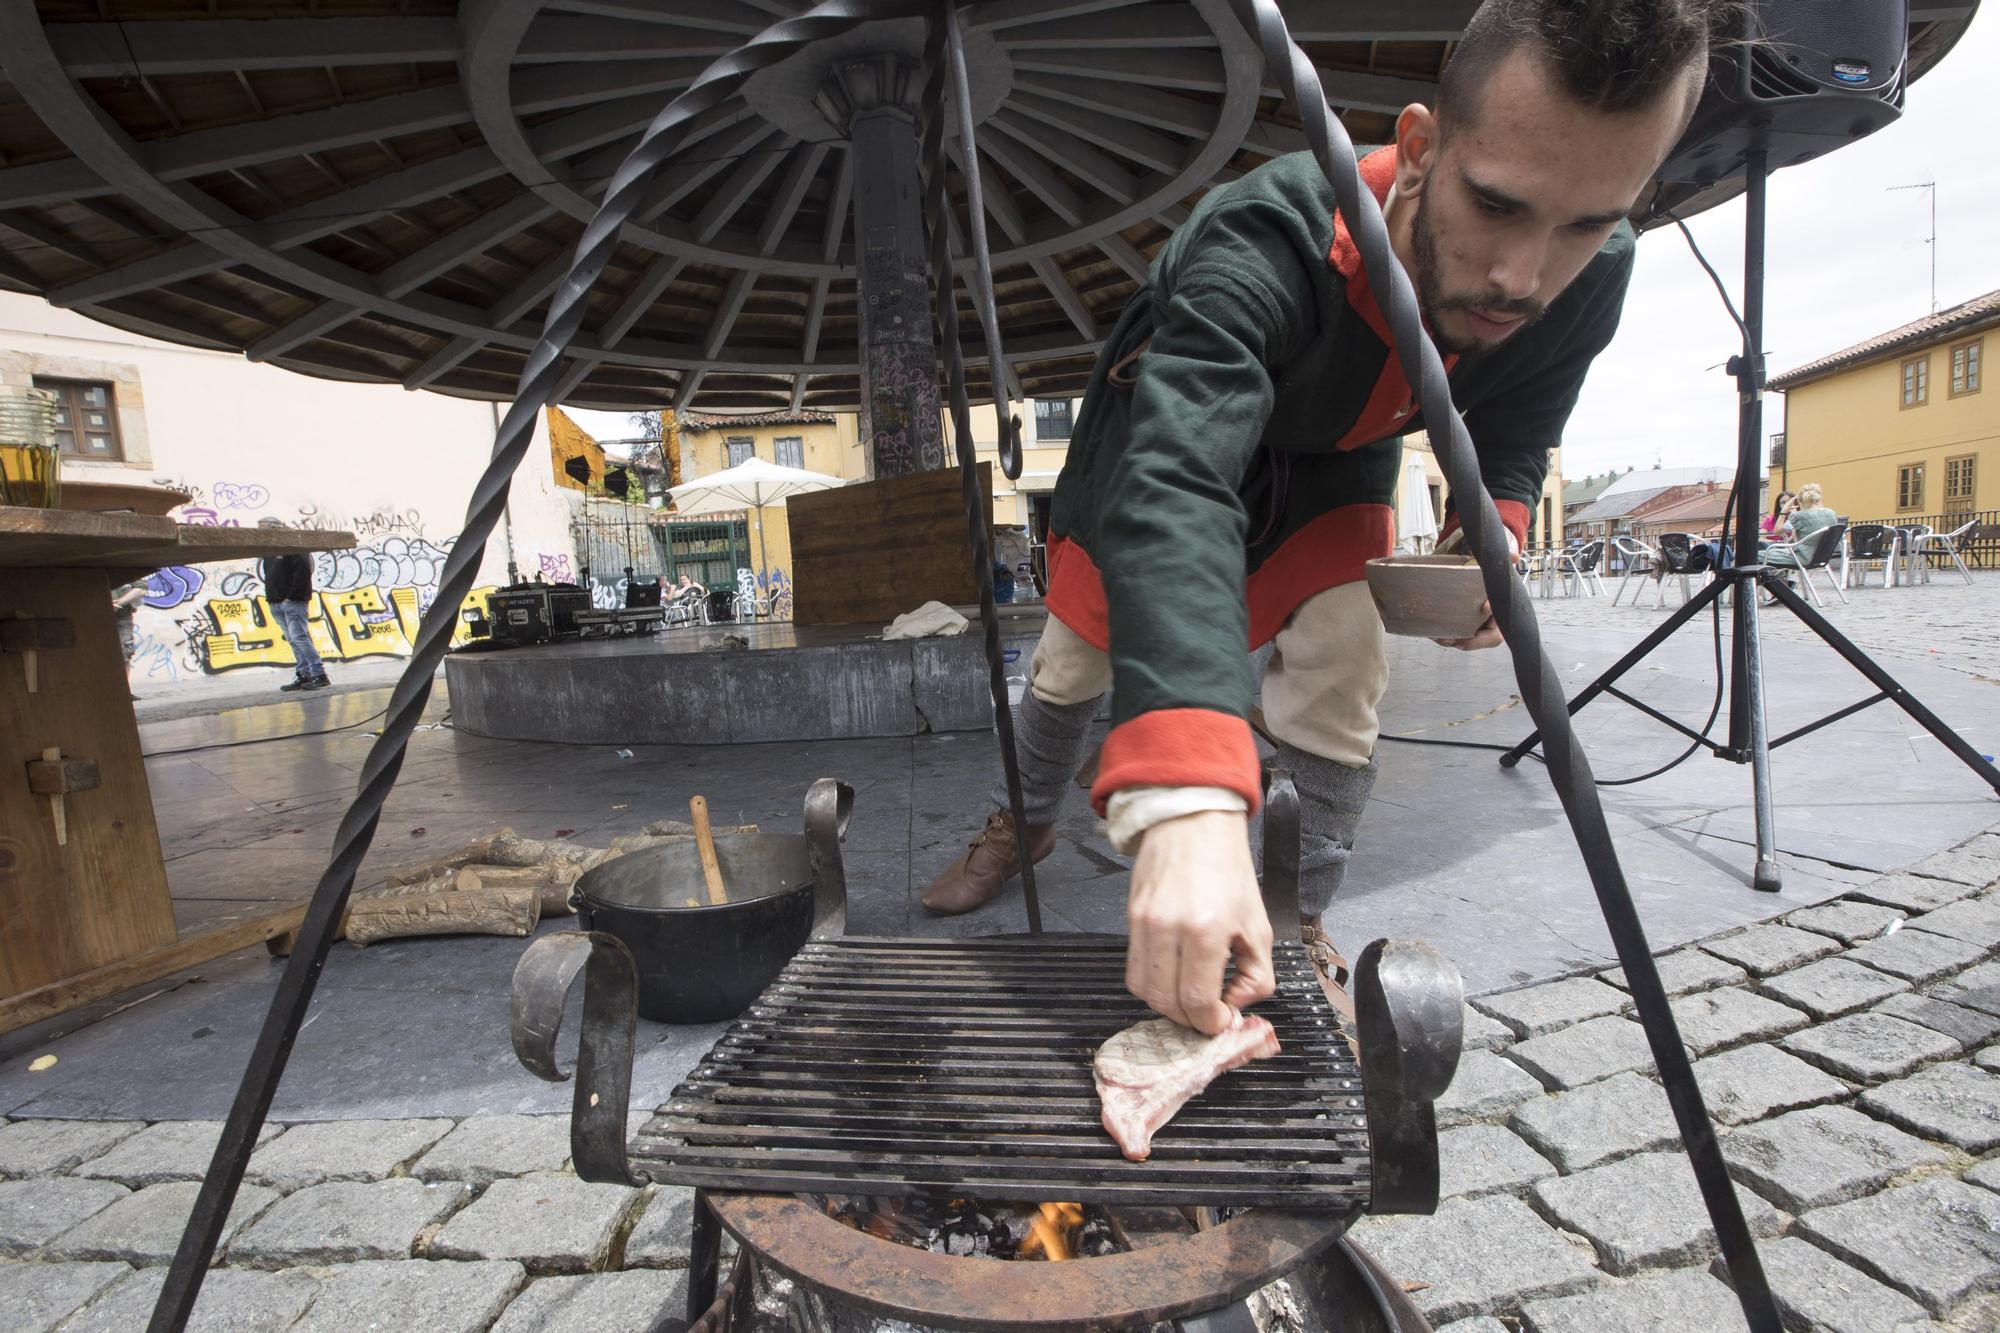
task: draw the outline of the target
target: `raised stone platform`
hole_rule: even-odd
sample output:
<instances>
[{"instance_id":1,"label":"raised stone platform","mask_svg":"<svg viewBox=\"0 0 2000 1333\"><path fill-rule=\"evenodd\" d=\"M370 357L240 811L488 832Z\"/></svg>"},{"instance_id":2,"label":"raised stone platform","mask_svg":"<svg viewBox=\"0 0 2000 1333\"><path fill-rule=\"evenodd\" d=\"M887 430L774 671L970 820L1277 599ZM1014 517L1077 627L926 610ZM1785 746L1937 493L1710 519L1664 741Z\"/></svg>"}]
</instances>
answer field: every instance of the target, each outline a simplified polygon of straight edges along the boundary
<instances>
[{"instance_id":1,"label":"raised stone platform","mask_svg":"<svg viewBox=\"0 0 2000 1333\"><path fill-rule=\"evenodd\" d=\"M776 622L673 627L653 634L454 653L445 664L454 725L471 733L507 739L611 744L709 744L883 737L988 729L993 722L988 677L977 620L960 636L884 642L880 625L802 626ZM1017 697L1047 614L1037 604L1001 608L1003 645L1015 656L1007 668ZM728 635L747 640L747 646L723 646Z\"/></svg>"}]
</instances>

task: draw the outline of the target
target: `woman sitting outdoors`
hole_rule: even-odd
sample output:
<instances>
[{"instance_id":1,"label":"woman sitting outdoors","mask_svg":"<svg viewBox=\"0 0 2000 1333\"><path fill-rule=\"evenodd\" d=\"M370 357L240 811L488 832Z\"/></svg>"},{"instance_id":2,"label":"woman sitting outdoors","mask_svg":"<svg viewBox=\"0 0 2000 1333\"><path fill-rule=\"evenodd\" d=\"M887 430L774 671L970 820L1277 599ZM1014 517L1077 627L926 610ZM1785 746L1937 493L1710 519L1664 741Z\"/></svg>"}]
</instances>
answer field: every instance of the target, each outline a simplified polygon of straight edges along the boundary
<instances>
[{"instance_id":1,"label":"woman sitting outdoors","mask_svg":"<svg viewBox=\"0 0 2000 1333\"><path fill-rule=\"evenodd\" d=\"M1837 522L1837 515L1823 504L1821 487L1816 483L1807 483L1798 494L1796 505L1787 519L1777 529L1781 544L1765 550L1762 557L1765 564L1774 568L1797 569L1802 567L1801 547L1812 535ZM1793 581L1787 574L1788 585Z\"/></svg>"}]
</instances>

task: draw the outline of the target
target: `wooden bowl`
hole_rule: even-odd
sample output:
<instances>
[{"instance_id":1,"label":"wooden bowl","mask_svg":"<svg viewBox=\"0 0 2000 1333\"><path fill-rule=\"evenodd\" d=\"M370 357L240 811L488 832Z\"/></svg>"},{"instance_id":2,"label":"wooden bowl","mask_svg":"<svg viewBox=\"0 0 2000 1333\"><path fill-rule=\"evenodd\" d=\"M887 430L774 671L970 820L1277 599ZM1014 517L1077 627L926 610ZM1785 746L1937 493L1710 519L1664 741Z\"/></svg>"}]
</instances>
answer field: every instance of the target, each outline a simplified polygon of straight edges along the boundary
<instances>
[{"instance_id":1,"label":"wooden bowl","mask_svg":"<svg viewBox=\"0 0 2000 1333\"><path fill-rule=\"evenodd\" d=\"M1473 557L1454 555L1402 555L1369 560L1366 565L1367 580L1385 627L1390 634L1437 639L1461 639L1473 635L1488 617L1482 609L1486 599L1481 572Z\"/></svg>"},{"instance_id":2,"label":"wooden bowl","mask_svg":"<svg viewBox=\"0 0 2000 1333\"><path fill-rule=\"evenodd\" d=\"M73 511L128 512L153 516L165 516L173 509L191 500L189 493L171 488L65 479L61 484L59 500L61 509Z\"/></svg>"}]
</instances>

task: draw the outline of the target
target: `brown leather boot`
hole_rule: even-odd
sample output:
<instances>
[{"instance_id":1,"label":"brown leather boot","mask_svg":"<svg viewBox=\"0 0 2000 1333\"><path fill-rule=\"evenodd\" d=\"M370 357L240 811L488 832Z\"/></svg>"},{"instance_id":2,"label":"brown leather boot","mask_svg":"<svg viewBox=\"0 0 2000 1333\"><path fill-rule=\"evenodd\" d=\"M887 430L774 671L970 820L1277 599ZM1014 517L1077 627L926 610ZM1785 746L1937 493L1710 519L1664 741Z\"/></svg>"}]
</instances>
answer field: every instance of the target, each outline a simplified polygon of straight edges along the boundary
<instances>
[{"instance_id":1,"label":"brown leather boot","mask_svg":"<svg viewBox=\"0 0 2000 1333\"><path fill-rule=\"evenodd\" d=\"M1007 881L1021 873L1014 827L1011 816L1005 811L995 811L964 853L936 878L920 899L926 910L935 915L946 916L968 913L987 903ZM1034 863L1040 863L1053 851L1056 839L1055 825L1027 825L1029 849Z\"/></svg>"}]
</instances>

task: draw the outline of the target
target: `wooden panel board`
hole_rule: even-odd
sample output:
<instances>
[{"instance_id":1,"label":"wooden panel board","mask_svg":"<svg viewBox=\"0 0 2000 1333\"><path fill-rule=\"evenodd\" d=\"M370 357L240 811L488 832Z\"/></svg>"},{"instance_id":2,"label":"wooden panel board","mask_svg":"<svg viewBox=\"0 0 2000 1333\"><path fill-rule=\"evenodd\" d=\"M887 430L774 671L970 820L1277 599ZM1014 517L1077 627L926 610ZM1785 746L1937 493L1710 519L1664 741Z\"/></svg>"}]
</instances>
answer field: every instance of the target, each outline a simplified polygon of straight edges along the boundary
<instances>
[{"instance_id":1,"label":"wooden panel board","mask_svg":"<svg viewBox=\"0 0 2000 1333\"><path fill-rule=\"evenodd\" d=\"M22 571L0 569L0 615L68 619L75 628L74 646L37 653L38 690L29 694L22 654L0 654L0 996L11 996L175 942L176 932L151 798L110 600L110 577L102 571L61 569ZM30 793L26 765L49 747L99 764L101 786L65 796L67 844L57 845L49 798Z\"/></svg>"},{"instance_id":2,"label":"wooden panel board","mask_svg":"<svg viewBox=\"0 0 2000 1333\"><path fill-rule=\"evenodd\" d=\"M786 506L792 556L794 622L800 624L885 623L931 599L955 606L978 601L979 592L969 547L959 471L954 468L876 480L791 498ZM983 462L978 468L990 552L992 467Z\"/></svg>"},{"instance_id":3,"label":"wooden panel board","mask_svg":"<svg viewBox=\"0 0 2000 1333\"><path fill-rule=\"evenodd\" d=\"M0 567L48 566L91 562L176 543L176 524L169 518L132 514L110 514L0 506Z\"/></svg>"}]
</instances>

